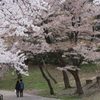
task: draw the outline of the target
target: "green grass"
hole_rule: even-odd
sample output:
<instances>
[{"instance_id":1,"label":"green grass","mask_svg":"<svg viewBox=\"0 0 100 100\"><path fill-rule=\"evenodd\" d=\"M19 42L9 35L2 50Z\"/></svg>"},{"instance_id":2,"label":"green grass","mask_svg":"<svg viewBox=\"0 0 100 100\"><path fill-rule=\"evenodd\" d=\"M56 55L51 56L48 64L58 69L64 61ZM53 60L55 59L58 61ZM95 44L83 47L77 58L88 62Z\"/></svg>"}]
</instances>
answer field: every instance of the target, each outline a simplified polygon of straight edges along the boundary
<instances>
[{"instance_id":1,"label":"green grass","mask_svg":"<svg viewBox=\"0 0 100 100\"><path fill-rule=\"evenodd\" d=\"M6 73L5 77L1 80L0 81L0 89L11 90L15 88L14 86L16 81L15 80L16 77L14 76L12 76L11 71L10 71Z\"/></svg>"},{"instance_id":2,"label":"green grass","mask_svg":"<svg viewBox=\"0 0 100 100\"><path fill-rule=\"evenodd\" d=\"M40 71L38 69L37 71L33 71L29 72L30 76L24 76L23 74L22 78L23 76L23 80L25 83L25 89L35 89L33 88L38 89L45 89L47 87L46 83L41 75ZM16 75L12 75L12 70L8 71L10 72L7 72L4 78L5 79L0 80L0 89L12 90L16 87L15 86L17 80L17 76Z\"/></svg>"},{"instance_id":3,"label":"green grass","mask_svg":"<svg viewBox=\"0 0 100 100\"><path fill-rule=\"evenodd\" d=\"M74 94L76 90L76 88L66 89L64 89L64 86L62 74L61 72L55 69L55 67L48 67L49 69L49 71L56 80L58 83L56 84L49 78L52 84L55 94L56 95L50 95L49 90L49 88L46 81L45 80L42 76L42 75L39 69L37 68L33 69L35 68L31 68L29 71L29 75L31 76L24 76L23 74L22 78L23 76L23 80L25 84L25 90L33 89L38 90L42 90L38 92L35 93L38 95L46 97L54 98L58 98L64 100L91 100L88 98L92 95L94 95L94 93L92 92L87 94L86 97L89 99L81 99L83 98L82 96L74 95ZM14 90L16 81L17 81L16 77L18 76L10 74L12 73L12 70L8 71L10 72L7 72L3 80L0 80L0 89L9 90L15 91ZM90 72L94 70L96 69L92 67L96 67L94 66L93 66L89 69L87 71L86 67L87 68L86 64L83 68L82 66L82 73L85 74L87 73L85 72ZM72 86L76 87L75 86L75 83L73 79L72 74L71 76L68 72L68 74L70 78L71 87ZM83 80L82 83L83 84L84 84ZM90 66L89 64L88 66Z\"/></svg>"},{"instance_id":4,"label":"green grass","mask_svg":"<svg viewBox=\"0 0 100 100\"><path fill-rule=\"evenodd\" d=\"M100 70L100 67L96 65L91 63L92 64L85 64L81 65L81 70L84 72L90 72L98 70Z\"/></svg>"}]
</instances>

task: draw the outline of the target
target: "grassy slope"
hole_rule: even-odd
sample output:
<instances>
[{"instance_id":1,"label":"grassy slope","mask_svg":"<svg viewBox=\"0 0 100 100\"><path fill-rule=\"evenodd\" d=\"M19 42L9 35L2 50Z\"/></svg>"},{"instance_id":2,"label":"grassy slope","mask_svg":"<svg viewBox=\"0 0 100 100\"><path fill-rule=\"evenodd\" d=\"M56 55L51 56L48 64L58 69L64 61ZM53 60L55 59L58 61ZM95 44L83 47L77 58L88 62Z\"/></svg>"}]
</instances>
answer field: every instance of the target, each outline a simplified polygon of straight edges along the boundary
<instances>
[{"instance_id":1,"label":"grassy slope","mask_svg":"<svg viewBox=\"0 0 100 100\"><path fill-rule=\"evenodd\" d=\"M33 94L31 93L37 94L43 96L51 97L60 98L64 100L100 100L99 93L100 95L100 91L99 90L96 92L89 92L87 91L83 88L85 92L86 93L82 96L80 96L74 95L74 93L76 89L77 88L73 88L65 90L63 89L64 87L63 79L62 77L62 73L59 71L54 68L56 67L48 67L50 72L51 74L52 72L52 77L53 75L55 79L56 79L58 83L56 84L55 85L51 79L50 78L53 87L54 89L55 95L49 95L49 91L48 86L46 82L42 76L40 70L36 68L31 68L29 71L30 75L29 77L23 76L23 80L25 83L25 88L26 92L30 93ZM16 81L16 75L12 76L12 71L8 71L3 80L0 80L0 89L3 89L10 90L14 91L14 89ZM90 71L90 69L88 69L89 71L87 72L86 73L87 69L85 69L87 68L83 69L83 71L80 71L80 75L82 86L86 85L85 84L85 80L88 79L93 79L95 83L95 77L99 75L100 71L100 69L98 72L94 71L96 69L92 68L92 70L91 68L92 72L88 72ZM69 73L68 72L69 79L70 77L70 82L71 86L75 87L75 82L71 74ZM42 91L39 91L40 90Z\"/></svg>"}]
</instances>

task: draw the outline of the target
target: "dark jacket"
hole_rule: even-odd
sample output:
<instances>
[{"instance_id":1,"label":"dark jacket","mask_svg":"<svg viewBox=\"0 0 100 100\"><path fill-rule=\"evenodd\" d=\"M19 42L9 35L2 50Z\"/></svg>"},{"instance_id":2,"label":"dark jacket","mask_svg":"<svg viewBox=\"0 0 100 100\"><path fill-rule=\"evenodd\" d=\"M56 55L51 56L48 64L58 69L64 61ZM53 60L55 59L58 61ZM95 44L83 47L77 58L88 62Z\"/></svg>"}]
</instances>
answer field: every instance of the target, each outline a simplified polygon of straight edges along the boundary
<instances>
[{"instance_id":1,"label":"dark jacket","mask_svg":"<svg viewBox=\"0 0 100 100\"><path fill-rule=\"evenodd\" d=\"M20 84L17 80L16 86L15 84L15 89L18 90L20 89Z\"/></svg>"}]
</instances>

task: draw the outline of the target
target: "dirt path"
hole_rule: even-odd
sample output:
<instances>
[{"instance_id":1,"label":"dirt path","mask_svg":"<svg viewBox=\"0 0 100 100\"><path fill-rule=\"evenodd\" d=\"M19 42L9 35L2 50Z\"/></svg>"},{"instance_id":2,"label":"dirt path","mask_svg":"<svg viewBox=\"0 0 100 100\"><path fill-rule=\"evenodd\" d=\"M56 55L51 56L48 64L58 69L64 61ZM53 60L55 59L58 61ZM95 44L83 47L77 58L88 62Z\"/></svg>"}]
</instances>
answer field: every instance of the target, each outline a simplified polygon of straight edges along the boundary
<instances>
[{"instance_id":1,"label":"dirt path","mask_svg":"<svg viewBox=\"0 0 100 100\"><path fill-rule=\"evenodd\" d=\"M4 95L3 96L3 100L59 100L61 99L48 98L34 95L31 95L24 93L24 97L16 97L16 94L12 91L0 90L0 94Z\"/></svg>"}]
</instances>

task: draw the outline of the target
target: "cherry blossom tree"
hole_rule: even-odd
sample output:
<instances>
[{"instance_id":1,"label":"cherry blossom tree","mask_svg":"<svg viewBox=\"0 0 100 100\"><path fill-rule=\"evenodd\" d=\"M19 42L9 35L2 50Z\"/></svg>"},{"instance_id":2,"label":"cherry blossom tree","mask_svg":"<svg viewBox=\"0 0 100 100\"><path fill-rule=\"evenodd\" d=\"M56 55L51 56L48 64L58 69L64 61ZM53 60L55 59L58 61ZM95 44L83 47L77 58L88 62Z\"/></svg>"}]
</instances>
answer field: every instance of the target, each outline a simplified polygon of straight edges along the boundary
<instances>
[{"instance_id":1,"label":"cherry blossom tree","mask_svg":"<svg viewBox=\"0 0 100 100\"><path fill-rule=\"evenodd\" d=\"M18 40L14 40L14 42L10 37L21 36L22 39L25 36L29 36L26 34L34 33L36 30L36 32L40 31L40 27L36 26L35 23L38 22L39 18L41 17L41 13L42 11L46 11L49 7L47 6L48 4L42 0L41 1L40 3L40 0L20 0L22 1L16 0L3 0L1 1L0 2L0 21L1 19L0 28L0 38L2 38L4 40L8 40L10 38L10 41L11 45L8 51L3 49L1 49L2 54L1 57L2 55L1 63L5 62L6 63L10 63L15 62L10 58L16 57L15 59L13 60L17 59L16 60L19 58L20 59L20 60L17 61L16 62L20 64L22 62L20 62L22 58L24 60L25 60L23 55L20 55L20 56L17 54L20 53L17 48L17 51L14 45L17 43L13 43L17 41ZM6 55L8 55L8 59L4 59L6 61L3 61L3 59L5 56ZM15 68L17 68L17 64L16 63ZM19 70L21 70L20 67L19 68L18 66ZM0 44L3 45L5 44ZM17 53L15 53L16 51ZM17 56L19 57L18 58L17 57ZM7 49L7 46L6 47ZM7 62L8 61L10 62Z\"/></svg>"},{"instance_id":2,"label":"cherry blossom tree","mask_svg":"<svg viewBox=\"0 0 100 100\"><path fill-rule=\"evenodd\" d=\"M3 44L4 40L0 39L0 59L1 71L0 76L3 77L6 72L7 72L9 68L11 68L15 70L16 70L20 71L18 72L27 76L29 75L28 72L28 67L27 64L26 66L24 62L26 59L25 55L22 53L20 52L22 51L16 51L18 52L14 53L10 51L6 51L6 49L5 44L3 47Z\"/></svg>"},{"instance_id":3,"label":"cherry blossom tree","mask_svg":"<svg viewBox=\"0 0 100 100\"><path fill-rule=\"evenodd\" d=\"M76 57L73 53L77 54L75 53L81 48L77 49L79 46L84 44L85 43L80 41L89 41L91 40L94 44L94 35L100 34L97 32L93 31L93 24L99 20L94 20L94 17L98 15L100 8L98 5L99 4L95 5L97 3L90 3L86 0L50 0L52 1L45 0L49 3L44 2L44 0L20 0L22 1L16 0L2 0L4 1L0 1L0 21L1 19L0 28L0 33L2 38L7 37L15 35L16 36L21 36L21 39L14 41L16 43L12 43L11 47L14 52L14 47L28 53L30 53L34 56L39 54L50 53L50 52L54 54L56 51L59 55L59 52L63 53L70 52L66 56L74 61ZM83 92L78 74L78 69L77 69L73 72L72 70L68 69L68 71L70 71L74 77L76 81L77 91L78 94L82 94ZM83 53L84 57L83 55L79 62L80 64L82 59L83 61L83 57L88 58L85 60L92 58L84 55L84 52L81 52L78 57ZM77 63L73 62L74 68L78 68ZM97 41L98 39L100 39L95 37ZM17 56L18 54L19 53L14 54ZM63 64L65 66L66 64L67 63Z\"/></svg>"},{"instance_id":4,"label":"cherry blossom tree","mask_svg":"<svg viewBox=\"0 0 100 100\"><path fill-rule=\"evenodd\" d=\"M20 0L22 1L16 0L3 0L5 1L0 1L0 6L1 17L0 19L2 19L1 26L1 37L9 40L10 37L20 36L21 40L17 39L19 40L14 40L15 43L14 44L12 39L8 42L12 43L9 49L13 50L11 51L13 52L17 51L17 53L13 53L13 55L11 55L9 51L6 51L5 55L10 54L10 56L8 57L12 58L14 56L17 61L17 63L14 63L15 66L14 67L20 72L22 72L22 68L21 70L20 66L23 67L22 62L25 60L23 54L19 55L17 54L19 53L21 53L17 50L20 49L22 53L22 51L27 52L32 52L33 55L35 55L49 51L48 47L49 48L50 48L47 43L44 42L45 41L42 33L41 27L37 25L40 20L41 22L42 13L47 11L49 8L48 3L44 2L44 0ZM54 93L49 80L46 78L51 90L50 91L51 94L55 94ZM41 70L41 66L40 65L40 69L44 77L44 75L43 70ZM13 64L11 61L13 60L11 59L10 59L9 63ZM41 40L39 41L35 40L38 39L35 37L39 37L37 38ZM34 46L35 48L32 51L32 49ZM18 41L22 42L20 43L18 43ZM32 39L33 36L34 39ZM17 48L14 47L16 46ZM26 69L25 65L24 66ZM3 32L2 30L3 28ZM30 44L31 42L31 46ZM45 43L45 45L43 44ZM31 40L30 38L31 37ZM16 57L17 56L19 57Z\"/></svg>"},{"instance_id":5,"label":"cherry blossom tree","mask_svg":"<svg viewBox=\"0 0 100 100\"><path fill-rule=\"evenodd\" d=\"M51 19L52 19L52 21L47 23L44 23L44 30L46 34L50 41L50 37L53 36L54 40L52 43L52 41L47 43L52 44L53 49L57 51L59 51L66 52L66 56L71 62L72 60L73 67L75 70L68 69L68 70L74 77L76 82L77 90L76 92L79 94L83 94L83 92L79 77L78 75L78 71L79 71L77 67L79 67L82 62L82 61L86 59L86 61L92 61L99 60L99 54L96 50L99 46L98 44L99 42L99 38L96 37L97 34L100 34L98 31L94 31L94 24L97 22L99 22L99 19L95 19L95 16L98 16L100 10L100 6L98 6L95 2L94 4L86 0L77 0L79 1L74 0L68 1L65 0L63 1L55 3L59 5L56 7L54 7L55 11L52 15L54 15L50 17L48 15L48 20ZM86 45L82 47L85 49L81 51L81 49L79 45ZM83 55L78 53L77 50L84 54ZM79 47L79 49L75 49L78 47ZM55 14L55 17L52 17L54 16ZM85 51L85 55L84 53ZM65 71L64 69L63 71ZM95 47L92 47L93 46ZM95 49L95 52L94 51Z\"/></svg>"},{"instance_id":6,"label":"cherry blossom tree","mask_svg":"<svg viewBox=\"0 0 100 100\"><path fill-rule=\"evenodd\" d=\"M75 51L73 47L77 46L79 43L84 45L84 42L80 42L83 41L92 41L93 43L95 42L91 40L95 38L92 36L100 33L96 32L93 32L93 23L97 20L93 20L94 17L98 15L100 9L98 5L94 5L93 3L90 3L86 0L82 0L78 1L72 0L71 2L65 0L60 2L58 1L54 1L52 0L53 4L51 9L50 9L42 16L40 22L36 25L42 25L42 29L40 33L38 31L38 35L37 33L31 34L30 33L29 38L22 40L21 39L20 46L21 50L30 51L35 55L43 53L54 52L61 52L68 51L67 57L72 61L73 65L79 67L79 66L82 62L84 57L86 58L86 56L82 57L84 56L78 54L75 57ZM78 74L78 69L77 69L74 71L70 69L69 70L70 72L74 77L76 81L77 89L76 93L77 92L78 94L82 94L83 92L82 88ZM90 58L88 53L88 61L91 57ZM79 60L76 59L78 55L78 57ZM92 53L93 51L93 47L91 52ZM58 5L55 7L56 3ZM88 42L85 43L88 44ZM31 43L33 42L34 44ZM24 48L27 47L29 48ZM34 41L33 39L34 37ZM80 56L80 60L79 58Z\"/></svg>"},{"instance_id":7,"label":"cherry blossom tree","mask_svg":"<svg viewBox=\"0 0 100 100\"><path fill-rule=\"evenodd\" d=\"M23 54L19 55L20 51L19 53L18 48L15 54L15 50L17 49L13 48L15 46L13 46L15 41L9 40L12 41L12 46L10 51L4 50L8 47L7 46L4 48L1 46L6 44L3 44L4 40L8 39L8 38L12 39L8 36L14 36L12 35L21 36L26 36L28 35L24 33L26 32L27 34L28 30L31 31L33 31L33 30L29 30L30 27L31 28L35 30L34 31L36 31L40 30L40 28L34 25L33 22L35 18L41 16L41 15L40 11L42 10L46 10L46 6L47 4L43 1L40 2L42 3L38 2L40 1L34 0L34 3L30 3L32 2L31 0L27 1L23 0L20 1L16 0L2 0L4 1L0 1L0 21L1 19L0 28L0 37L2 38L3 42L1 44L0 53L1 51L0 58L1 58L0 61L1 61L0 63L5 64L3 63L8 64L10 63L11 66L14 66L15 69L20 71L21 75L22 73L25 74L25 73L23 71L24 67L26 69L28 66L25 65L23 61L25 60L25 56ZM6 39L4 38L5 36L6 38ZM27 72L26 74L27 75Z\"/></svg>"}]
</instances>

